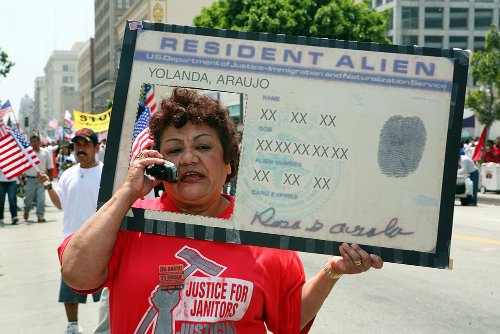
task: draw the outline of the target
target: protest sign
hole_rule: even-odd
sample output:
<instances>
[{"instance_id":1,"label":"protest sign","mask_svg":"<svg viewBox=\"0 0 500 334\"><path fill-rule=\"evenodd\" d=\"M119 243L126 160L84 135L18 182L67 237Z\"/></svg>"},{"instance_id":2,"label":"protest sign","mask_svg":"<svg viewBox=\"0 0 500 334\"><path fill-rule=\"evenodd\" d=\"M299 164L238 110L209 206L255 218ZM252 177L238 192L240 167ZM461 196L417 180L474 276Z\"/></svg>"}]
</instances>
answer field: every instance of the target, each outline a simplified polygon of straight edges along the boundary
<instances>
[{"instance_id":1,"label":"protest sign","mask_svg":"<svg viewBox=\"0 0 500 334\"><path fill-rule=\"evenodd\" d=\"M89 128L96 132L103 132L108 130L111 116L111 108L100 114L92 114L81 112L73 109L74 117L74 127L78 130L84 128Z\"/></svg>"},{"instance_id":2,"label":"protest sign","mask_svg":"<svg viewBox=\"0 0 500 334\"><path fill-rule=\"evenodd\" d=\"M105 165L116 164L116 169L104 169L99 200L102 205L123 182L128 169L132 138L140 92L144 84L154 85L157 99L168 97L173 87L197 89L214 96L227 92L239 95L243 110L243 137L234 214L229 220L136 209L132 209L123 224L123 228L161 234L256 245L336 255L341 242L356 242L372 253L381 255L385 261L441 268L448 267L459 144L469 54L464 51L389 45L166 25L143 22L140 29L126 30L110 128Z\"/></svg>"}]
</instances>

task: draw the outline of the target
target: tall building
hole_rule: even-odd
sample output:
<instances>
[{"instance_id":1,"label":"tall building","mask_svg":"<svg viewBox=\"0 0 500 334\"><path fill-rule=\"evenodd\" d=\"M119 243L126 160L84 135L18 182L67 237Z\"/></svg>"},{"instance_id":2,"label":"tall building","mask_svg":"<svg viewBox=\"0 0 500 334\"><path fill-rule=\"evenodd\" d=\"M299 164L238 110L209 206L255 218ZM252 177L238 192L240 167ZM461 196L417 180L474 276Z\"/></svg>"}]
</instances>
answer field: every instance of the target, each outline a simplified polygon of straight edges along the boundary
<instances>
[{"instance_id":1,"label":"tall building","mask_svg":"<svg viewBox=\"0 0 500 334\"><path fill-rule=\"evenodd\" d=\"M121 50L125 28L125 22L128 20L143 20L158 23L166 23L182 25L193 25L193 21L194 17L200 14L203 7L210 6L215 0L200 0L191 2L188 6L184 0L149 0L136 2L120 19L116 21L115 26L118 32L118 39Z\"/></svg>"},{"instance_id":2,"label":"tall building","mask_svg":"<svg viewBox=\"0 0 500 334\"><path fill-rule=\"evenodd\" d=\"M92 86L93 102L93 113L99 113L105 111L108 103L112 99L117 75L119 50L121 46L118 41L117 36L117 31L115 26L115 22L120 19L123 15L137 0L94 0L95 12L95 78Z\"/></svg>"},{"instance_id":3,"label":"tall building","mask_svg":"<svg viewBox=\"0 0 500 334\"><path fill-rule=\"evenodd\" d=\"M202 7L211 5L215 0L199 0L191 2L187 5L185 0L147 0L143 1L135 0L95 0L95 73L92 89L93 113L99 113L105 111L108 104L113 98L122 46L126 20L145 20L153 22L172 23L176 24L191 25L193 18L201 12Z\"/></svg>"},{"instance_id":4,"label":"tall building","mask_svg":"<svg viewBox=\"0 0 500 334\"><path fill-rule=\"evenodd\" d=\"M442 48L456 48L476 50L484 48L486 32L491 24L499 25L500 0L436 0L430 1L418 0L372 0L372 6L378 10L390 9L391 13L389 25L388 36L394 44L413 45Z\"/></svg>"},{"instance_id":5,"label":"tall building","mask_svg":"<svg viewBox=\"0 0 500 334\"><path fill-rule=\"evenodd\" d=\"M78 83L79 87L78 94L78 106L76 106L81 112L91 113L93 109L93 99L92 88L94 81L94 38L90 38L85 44L82 49L79 56L78 69Z\"/></svg>"},{"instance_id":6,"label":"tall building","mask_svg":"<svg viewBox=\"0 0 500 334\"><path fill-rule=\"evenodd\" d=\"M21 99L20 106L18 115L18 121L21 128L29 135L31 135L31 130L37 130L35 123L29 123L27 127L25 125L25 120L28 119L28 122L31 122L35 120L35 102L32 98L26 95Z\"/></svg>"},{"instance_id":7,"label":"tall building","mask_svg":"<svg viewBox=\"0 0 500 334\"><path fill-rule=\"evenodd\" d=\"M70 51L65 51L57 50L53 52L44 69L45 75L45 82L46 86L51 88L46 90L47 112L47 117L57 119L60 123L63 119L65 109L71 110L78 106L78 63L79 55L84 43L80 42L76 42ZM41 127L46 126L46 123L36 124Z\"/></svg>"},{"instance_id":8,"label":"tall building","mask_svg":"<svg viewBox=\"0 0 500 334\"><path fill-rule=\"evenodd\" d=\"M30 126L32 129L36 128L40 130L41 132L46 133L48 129L48 120L49 118L47 106L47 92L46 77L42 76L35 79L34 106L34 111L31 115L30 113L24 115L19 121L24 128L25 132L29 133Z\"/></svg>"}]
</instances>

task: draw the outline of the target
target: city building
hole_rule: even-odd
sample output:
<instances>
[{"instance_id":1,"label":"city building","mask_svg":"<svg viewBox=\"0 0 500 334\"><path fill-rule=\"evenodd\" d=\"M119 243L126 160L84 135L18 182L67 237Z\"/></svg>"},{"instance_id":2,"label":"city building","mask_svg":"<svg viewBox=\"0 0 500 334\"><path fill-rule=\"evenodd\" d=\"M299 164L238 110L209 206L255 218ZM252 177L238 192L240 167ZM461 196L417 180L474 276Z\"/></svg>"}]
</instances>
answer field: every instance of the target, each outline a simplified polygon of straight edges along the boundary
<instances>
[{"instance_id":1,"label":"city building","mask_svg":"<svg viewBox=\"0 0 500 334\"><path fill-rule=\"evenodd\" d=\"M372 6L378 10L390 9L389 29L387 34L394 44L411 45L417 45L440 48L457 48L475 50L484 48L486 32L491 24L499 25L500 0L435 0L431 1L417 0L372 0Z\"/></svg>"},{"instance_id":2,"label":"city building","mask_svg":"<svg viewBox=\"0 0 500 334\"><path fill-rule=\"evenodd\" d=\"M45 75L45 86L51 88L46 90L46 97L47 115L48 119L55 119L61 122L64 116L64 111L68 109L71 110L78 105L78 64L80 52L84 45L82 42L76 42L73 46L71 50L67 51L57 50L53 52L44 69ZM40 120L39 126L45 126L47 123ZM48 131L47 134L52 135Z\"/></svg>"},{"instance_id":3,"label":"city building","mask_svg":"<svg viewBox=\"0 0 500 334\"><path fill-rule=\"evenodd\" d=\"M120 50L124 35L125 27L125 22L128 20L148 21L158 23L165 23L183 25L193 25L193 21L194 17L200 14L203 7L210 6L215 0L200 0L192 2L187 6L185 1L181 0L149 0L136 2L120 19L116 21L115 26L118 32L117 38L120 43Z\"/></svg>"},{"instance_id":4,"label":"city building","mask_svg":"<svg viewBox=\"0 0 500 334\"><path fill-rule=\"evenodd\" d=\"M124 14L137 0L94 0L95 10L95 66L94 81L92 84L93 113L97 113L104 112L111 101L113 97L118 68L119 56L119 51L122 42L117 40L117 30L114 23L121 18Z\"/></svg>"},{"instance_id":5,"label":"city building","mask_svg":"<svg viewBox=\"0 0 500 334\"><path fill-rule=\"evenodd\" d=\"M68 51L54 51L44 67L45 76L36 78L34 95L35 103L33 112L27 113L19 123L24 125L24 117L27 117L27 131L34 127L41 133L46 134L52 138L56 138L55 129L48 126L48 121L55 118L61 127L64 117L64 111L76 109L87 113L99 113L105 111L112 100L114 93L126 20L148 20L146 21L191 25L194 17L200 13L203 6L208 6L215 0L200 0L187 7L183 0L149 0L145 1L131 0L104 0L94 2L95 26L95 38L91 38L86 43L78 42Z\"/></svg>"}]
</instances>

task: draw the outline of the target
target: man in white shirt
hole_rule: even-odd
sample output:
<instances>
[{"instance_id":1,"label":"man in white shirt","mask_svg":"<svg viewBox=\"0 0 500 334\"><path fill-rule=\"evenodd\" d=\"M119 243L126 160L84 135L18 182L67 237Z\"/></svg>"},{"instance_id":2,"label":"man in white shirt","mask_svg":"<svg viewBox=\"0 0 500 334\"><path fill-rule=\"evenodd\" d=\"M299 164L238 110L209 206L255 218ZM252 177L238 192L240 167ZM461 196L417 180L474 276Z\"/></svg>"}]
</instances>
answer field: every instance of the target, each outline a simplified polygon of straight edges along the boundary
<instances>
[{"instance_id":1,"label":"man in white shirt","mask_svg":"<svg viewBox=\"0 0 500 334\"><path fill-rule=\"evenodd\" d=\"M460 152L460 154L458 174L469 174L469 177L473 183L473 192L471 200L472 201L468 204L472 206L477 206L477 198L479 178L479 174L478 169L472 160L466 155Z\"/></svg>"},{"instance_id":2,"label":"man in white shirt","mask_svg":"<svg viewBox=\"0 0 500 334\"><path fill-rule=\"evenodd\" d=\"M34 135L30 139L30 144L41 162L37 167L38 168L33 167L24 173L25 179L24 220L28 220L30 211L34 200L36 197L36 214L39 222L47 222L44 216L45 212L45 192L43 186L38 181L38 177L39 171L48 174L51 179L52 175L53 163L52 157L52 153L42 148L39 136Z\"/></svg>"},{"instance_id":3,"label":"man in white shirt","mask_svg":"<svg viewBox=\"0 0 500 334\"><path fill-rule=\"evenodd\" d=\"M63 220L63 233L65 238L77 231L96 210L102 170L103 164L96 160L96 155L99 150L99 145L96 134L90 129L81 129L76 132L75 137L71 140L74 144L74 151L79 163L65 170L59 180L57 189L52 188L49 176L42 172L38 178L40 184L44 184L51 200L56 207L64 211ZM66 333L70 334L83 332L81 328L78 324L78 304L86 302L87 295L80 295L74 292L61 280L61 284L59 296L59 302L64 303L68 322ZM100 292L93 295L94 301L99 301Z\"/></svg>"}]
</instances>

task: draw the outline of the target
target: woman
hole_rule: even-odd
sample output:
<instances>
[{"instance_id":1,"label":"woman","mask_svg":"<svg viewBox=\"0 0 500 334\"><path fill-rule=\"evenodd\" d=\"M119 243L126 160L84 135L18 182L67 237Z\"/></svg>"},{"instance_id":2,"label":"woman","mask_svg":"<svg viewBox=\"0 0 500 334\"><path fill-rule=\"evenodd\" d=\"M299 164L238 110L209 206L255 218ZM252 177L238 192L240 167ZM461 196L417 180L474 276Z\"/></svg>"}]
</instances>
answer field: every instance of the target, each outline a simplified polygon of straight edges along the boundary
<instances>
[{"instance_id":1,"label":"woman","mask_svg":"<svg viewBox=\"0 0 500 334\"><path fill-rule=\"evenodd\" d=\"M110 200L70 239L66 239L59 248L63 277L72 288L91 292L107 285L110 290L110 308L111 330L116 333L266 333L267 329L275 333L292 333L307 332L323 302L341 275L364 272L372 267L382 268L381 257L368 254L356 245L343 244L340 248L341 257L332 257L315 277L306 282L303 267L297 254L291 251L162 236L129 231L119 231L122 220L132 205L144 208L223 218L229 218L233 211L234 199L220 192L224 184L236 176L238 168L238 144L235 128L225 109L215 100L186 89L175 89L171 97L162 101L160 110L152 115L149 126L159 151L145 150L131 165L125 181ZM160 198L139 200L160 182L143 176L148 165L163 163L164 159L176 163L180 180L176 183L164 183L166 190Z\"/></svg>"},{"instance_id":2,"label":"woman","mask_svg":"<svg viewBox=\"0 0 500 334\"><path fill-rule=\"evenodd\" d=\"M76 164L76 160L72 153L71 152L70 148L68 145L64 145L59 153L56 158L56 161L58 169L58 178L60 178L63 172L70 167Z\"/></svg>"}]
</instances>

